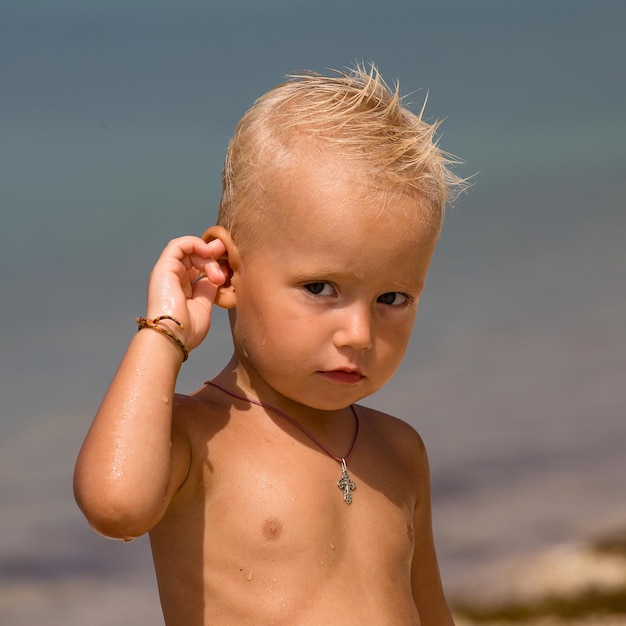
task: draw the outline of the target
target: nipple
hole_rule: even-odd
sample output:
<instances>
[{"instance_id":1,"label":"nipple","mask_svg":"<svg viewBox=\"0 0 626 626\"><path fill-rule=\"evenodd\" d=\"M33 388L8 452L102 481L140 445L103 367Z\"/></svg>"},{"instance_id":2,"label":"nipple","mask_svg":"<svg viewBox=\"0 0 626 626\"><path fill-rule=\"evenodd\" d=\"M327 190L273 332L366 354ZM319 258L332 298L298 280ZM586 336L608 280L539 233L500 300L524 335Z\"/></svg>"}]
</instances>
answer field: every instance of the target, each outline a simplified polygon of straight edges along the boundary
<instances>
[{"instance_id":1,"label":"nipple","mask_svg":"<svg viewBox=\"0 0 626 626\"><path fill-rule=\"evenodd\" d=\"M263 525L263 536L269 541L275 541L279 538L283 531L284 527L282 522L279 518L271 517L266 520Z\"/></svg>"}]
</instances>

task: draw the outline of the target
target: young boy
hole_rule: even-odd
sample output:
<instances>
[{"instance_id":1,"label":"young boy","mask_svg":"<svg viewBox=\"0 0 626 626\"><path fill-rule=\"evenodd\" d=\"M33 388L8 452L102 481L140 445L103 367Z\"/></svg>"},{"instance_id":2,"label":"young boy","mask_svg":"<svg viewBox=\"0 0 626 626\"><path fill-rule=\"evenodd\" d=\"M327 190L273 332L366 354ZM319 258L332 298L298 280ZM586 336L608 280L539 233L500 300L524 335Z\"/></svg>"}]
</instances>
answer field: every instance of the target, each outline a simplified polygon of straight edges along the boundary
<instances>
[{"instance_id":1,"label":"young boy","mask_svg":"<svg viewBox=\"0 0 626 626\"><path fill-rule=\"evenodd\" d=\"M233 624L355 624L440 626L453 623L441 587L431 528L429 469L421 437L407 423L354 403L382 388L398 367L405 351L440 228L447 191L460 181L446 168L450 162L434 142L436 127L407 111L375 70L356 69L329 77L312 74L294 76L259 99L239 123L227 154L218 222L200 238L187 236L169 242L150 275L146 312L87 435L76 465L75 491L78 504L95 529L106 536L128 540L149 531L165 621L168 625ZM229 310L235 354L218 376L191 396L174 395L177 374L186 357L208 334L213 304Z\"/></svg>"}]
</instances>

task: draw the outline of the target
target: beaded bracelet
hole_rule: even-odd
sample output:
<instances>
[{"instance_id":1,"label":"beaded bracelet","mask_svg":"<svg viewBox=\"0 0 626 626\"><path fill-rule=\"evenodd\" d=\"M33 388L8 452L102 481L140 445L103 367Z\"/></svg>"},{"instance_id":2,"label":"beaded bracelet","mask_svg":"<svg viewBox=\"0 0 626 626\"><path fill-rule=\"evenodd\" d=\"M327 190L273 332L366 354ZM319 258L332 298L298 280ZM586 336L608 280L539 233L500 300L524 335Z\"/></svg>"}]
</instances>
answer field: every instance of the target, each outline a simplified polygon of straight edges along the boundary
<instances>
[{"instance_id":1,"label":"beaded bracelet","mask_svg":"<svg viewBox=\"0 0 626 626\"><path fill-rule=\"evenodd\" d=\"M144 317L137 317L136 321L138 324L138 331L145 328L149 328L157 331L165 335L174 341L181 349L184 355L183 362L187 361L189 354L189 352L182 340L172 332L158 325L159 322L166 319L174 322L181 330L184 329L184 325L173 317L169 315L163 315L153 319L148 319Z\"/></svg>"}]
</instances>

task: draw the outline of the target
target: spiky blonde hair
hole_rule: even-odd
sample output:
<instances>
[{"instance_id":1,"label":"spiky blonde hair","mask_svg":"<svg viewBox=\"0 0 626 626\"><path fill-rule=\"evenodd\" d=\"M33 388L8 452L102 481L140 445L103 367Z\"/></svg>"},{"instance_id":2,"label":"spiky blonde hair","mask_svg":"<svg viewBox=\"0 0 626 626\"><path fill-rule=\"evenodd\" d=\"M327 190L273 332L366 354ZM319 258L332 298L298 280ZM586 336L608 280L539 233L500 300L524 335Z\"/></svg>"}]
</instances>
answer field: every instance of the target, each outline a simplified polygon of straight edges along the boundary
<instances>
[{"instance_id":1,"label":"spiky blonde hair","mask_svg":"<svg viewBox=\"0 0 626 626\"><path fill-rule=\"evenodd\" d=\"M423 119L424 106L417 116L403 105L398 82L390 89L373 64L367 69L358 63L354 68L327 76L312 72L286 76L287 80L259 98L238 123L228 148L222 176L223 191L217 222L236 235L252 212L263 212L262 196L264 188L263 174L273 173L289 162L290 152L295 140L303 137L324 142L338 150L343 157L355 160L364 167L377 189L400 190L420 198L438 234L446 202L463 186L463 181L450 171L449 166L457 161L439 148L436 135L440 122L428 123Z\"/></svg>"}]
</instances>

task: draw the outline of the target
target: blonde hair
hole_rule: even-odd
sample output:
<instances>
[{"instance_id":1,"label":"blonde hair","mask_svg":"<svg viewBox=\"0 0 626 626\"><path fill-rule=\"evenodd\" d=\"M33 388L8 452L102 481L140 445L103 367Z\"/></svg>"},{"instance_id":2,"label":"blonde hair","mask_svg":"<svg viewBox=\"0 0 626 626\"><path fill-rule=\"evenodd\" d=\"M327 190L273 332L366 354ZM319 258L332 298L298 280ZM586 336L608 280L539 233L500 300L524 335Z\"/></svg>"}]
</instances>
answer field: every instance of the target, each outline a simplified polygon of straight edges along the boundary
<instances>
[{"instance_id":1,"label":"blonde hair","mask_svg":"<svg viewBox=\"0 0 626 626\"><path fill-rule=\"evenodd\" d=\"M337 71L331 76L309 73L289 75L287 80L259 98L238 123L228 148L222 176L223 191L217 221L234 235L251 216L263 210L262 195L264 188L262 172L269 173L288 163L295 140L310 137L336 147L343 157L358 160L378 188L403 191L420 198L438 234L446 203L464 182L449 170L450 165L459 162L439 148L436 135L440 122L430 124L423 120L424 106L417 116L403 105L397 82L391 90L373 64L367 71L361 64L345 72ZM241 232L242 238L252 234Z\"/></svg>"}]
</instances>

